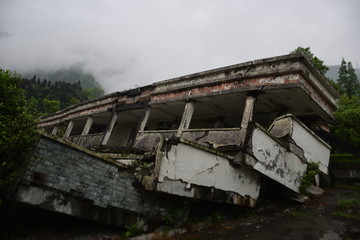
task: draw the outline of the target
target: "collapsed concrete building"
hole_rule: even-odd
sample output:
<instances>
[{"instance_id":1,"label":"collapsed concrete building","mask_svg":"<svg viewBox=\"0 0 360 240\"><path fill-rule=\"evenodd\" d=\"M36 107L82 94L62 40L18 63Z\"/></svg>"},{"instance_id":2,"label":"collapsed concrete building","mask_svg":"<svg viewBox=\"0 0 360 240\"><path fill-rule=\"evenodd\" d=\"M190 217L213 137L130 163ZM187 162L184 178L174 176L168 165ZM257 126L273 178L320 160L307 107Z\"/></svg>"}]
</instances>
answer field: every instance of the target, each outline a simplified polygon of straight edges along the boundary
<instances>
[{"instance_id":1,"label":"collapsed concrete building","mask_svg":"<svg viewBox=\"0 0 360 240\"><path fill-rule=\"evenodd\" d=\"M301 182L309 163L318 162L322 176L328 175L330 146L316 135L312 130L318 128L326 129L335 121L332 113L337 107L336 100L339 96L325 77L318 71L307 57L301 54L292 54L282 56L252 61L184 76L125 91L112 93L91 101L81 103L41 118L38 125L44 130L42 134L48 138L100 158L105 156L111 163L128 172L139 184L134 188L140 188L149 194L158 192L187 199L202 199L224 203L251 207L255 206L261 188L262 178L268 178L298 194ZM40 174L34 165L23 180L23 189L16 194L19 201L34 204L30 198L40 193L29 189L30 184L47 177L44 169ZM79 187L81 183L65 190L74 193L85 191ZM55 183L46 183L47 188L57 188ZM82 194L83 199L91 199L90 195ZM110 199L103 207L113 205ZM88 168L89 173L100 170ZM74 165L78 159L71 159ZM131 211L137 211L135 206Z\"/></svg>"}]
</instances>

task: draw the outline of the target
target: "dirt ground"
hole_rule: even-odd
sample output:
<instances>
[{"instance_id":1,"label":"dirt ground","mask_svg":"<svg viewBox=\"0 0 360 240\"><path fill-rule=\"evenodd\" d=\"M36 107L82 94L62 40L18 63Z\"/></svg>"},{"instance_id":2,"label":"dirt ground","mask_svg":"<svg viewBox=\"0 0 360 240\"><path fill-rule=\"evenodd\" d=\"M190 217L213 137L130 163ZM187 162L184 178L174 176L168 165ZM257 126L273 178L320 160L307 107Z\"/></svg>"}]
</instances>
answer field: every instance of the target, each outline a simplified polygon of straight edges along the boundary
<instances>
[{"instance_id":1,"label":"dirt ground","mask_svg":"<svg viewBox=\"0 0 360 240\"><path fill-rule=\"evenodd\" d=\"M187 233L177 237L176 239L194 240L237 239L254 239L258 240L265 239L302 239L306 240L319 239L325 240L346 239L360 239L360 191L355 189L350 189L348 187L336 187L326 188L324 194L304 204L300 205L292 203L276 203L267 210L255 210L253 214L247 217L240 217L234 220L221 220L201 229L197 228L195 224L192 230Z\"/></svg>"},{"instance_id":2,"label":"dirt ground","mask_svg":"<svg viewBox=\"0 0 360 240\"><path fill-rule=\"evenodd\" d=\"M159 238L167 240L176 240L180 239L189 240L236 239L303 239L310 240L314 239L331 240L340 239L353 240L360 239L360 185L350 185L324 188L325 192L322 196L315 198L304 204L296 203L279 198L274 198L261 203L256 209L241 209L229 207L222 208L218 205L212 206L204 206L198 205L186 223L180 228L186 228L186 233L176 236ZM21 206L13 206L17 212L22 212L22 217L16 216L2 216L0 239L53 240L67 239L82 240L116 240L125 239L126 229L108 226L63 215L28 209L22 211Z\"/></svg>"}]
</instances>

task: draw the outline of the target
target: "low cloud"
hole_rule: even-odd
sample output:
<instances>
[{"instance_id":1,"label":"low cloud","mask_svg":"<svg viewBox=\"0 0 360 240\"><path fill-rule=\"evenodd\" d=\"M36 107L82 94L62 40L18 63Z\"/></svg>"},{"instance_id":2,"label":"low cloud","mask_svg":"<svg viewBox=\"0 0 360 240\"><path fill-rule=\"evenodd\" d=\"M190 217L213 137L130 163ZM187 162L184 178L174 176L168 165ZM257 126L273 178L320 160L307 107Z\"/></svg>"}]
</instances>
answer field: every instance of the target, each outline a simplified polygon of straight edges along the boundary
<instances>
[{"instance_id":1,"label":"low cloud","mask_svg":"<svg viewBox=\"0 0 360 240\"><path fill-rule=\"evenodd\" d=\"M184 1L111 1L81 0L77 1L21 0L16 1L4 0L0 4L0 66L21 72L27 72L36 69L52 71L77 65L82 66L83 70L92 73L101 83L107 92L111 92L204 70L255 59L285 54L299 46L310 46L313 52L321 58L329 65L339 64L343 56L348 61L358 62L360 49L358 44L360 24L359 13L355 10L360 9L360 4L357 0L341 1L313 1L307 0L295 3L283 0L267 1L218 1L212 0Z\"/></svg>"}]
</instances>

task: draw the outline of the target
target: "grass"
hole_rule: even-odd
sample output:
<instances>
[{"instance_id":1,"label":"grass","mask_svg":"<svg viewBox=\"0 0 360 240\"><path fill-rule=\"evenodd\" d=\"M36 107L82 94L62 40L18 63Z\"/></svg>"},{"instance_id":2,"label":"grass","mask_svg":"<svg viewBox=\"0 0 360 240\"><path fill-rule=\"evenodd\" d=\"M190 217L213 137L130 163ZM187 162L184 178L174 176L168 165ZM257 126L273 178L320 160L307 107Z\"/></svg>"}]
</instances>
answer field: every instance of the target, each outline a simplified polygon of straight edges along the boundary
<instances>
[{"instance_id":1,"label":"grass","mask_svg":"<svg viewBox=\"0 0 360 240\"><path fill-rule=\"evenodd\" d=\"M334 216L347 218L351 219L360 220L360 214L353 214L341 211L338 211L334 212L330 215Z\"/></svg>"},{"instance_id":2,"label":"grass","mask_svg":"<svg viewBox=\"0 0 360 240\"><path fill-rule=\"evenodd\" d=\"M338 202L338 206L339 208L344 210L345 209L354 209L360 206L360 202L358 198L354 198L352 199L340 199Z\"/></svg>"},{"instance_id":3,"label":"grass","mask_svg":"<svg viewBox=\"0 0 360 240\"><path fill-rule=\"evenodd\" d=\"M338 206L337 206L339 210L332 213L331 215L334 216L340 217L357 220L360 220L360 201L358 196L353 197L355 198L349 199L339 199L338 202Z\"/></svg>"}]
</instances>

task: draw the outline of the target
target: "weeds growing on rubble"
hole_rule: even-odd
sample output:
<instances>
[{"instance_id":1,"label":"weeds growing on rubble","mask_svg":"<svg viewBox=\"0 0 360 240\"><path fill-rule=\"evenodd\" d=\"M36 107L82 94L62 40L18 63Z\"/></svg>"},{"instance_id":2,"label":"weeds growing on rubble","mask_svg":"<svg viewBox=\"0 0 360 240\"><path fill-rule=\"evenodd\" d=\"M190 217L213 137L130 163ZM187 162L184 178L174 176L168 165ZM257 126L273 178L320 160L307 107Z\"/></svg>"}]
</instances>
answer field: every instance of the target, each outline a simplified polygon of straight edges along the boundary
<instances>
[{"instance_id":1,"label":"weeds growing on rubble","mask_svg":"<svg viewBox=\"0 0 360 240\"><path fill-rule=\"evenodd\" d=\"M165 225L170 226L178 226L182 224L184 220L184 213L179 209L174 209L171 211L163 217L163 221Z\"/></svg>"},{"instance_id":2,"label":"weeds growing on rubble","mask_svg":"<svg viewBox=\"0 0 360 240\"><path fill-rule=\"evenodd\" d=\"M127 225L125 226L126 230L124 233L124 236L127 237L132 237L138 235L143 232L145 223L144 222L143 220L137 220L135 223L129 226Z\"/></svg>"},{"instance_id":3,"label":"weeds growing on rubble","mask_svg":"<svg viewBox=\"0 0 360 240\"><path fill-rule=\"evenodd\" d=\"M301 181L300 191L303 193L304 193L306 188L310 186L315 184L315 176L320 172L319 167L319 163L309 163L307 167L307 170L303 177Z\"/></svg>"}]
</instances>

